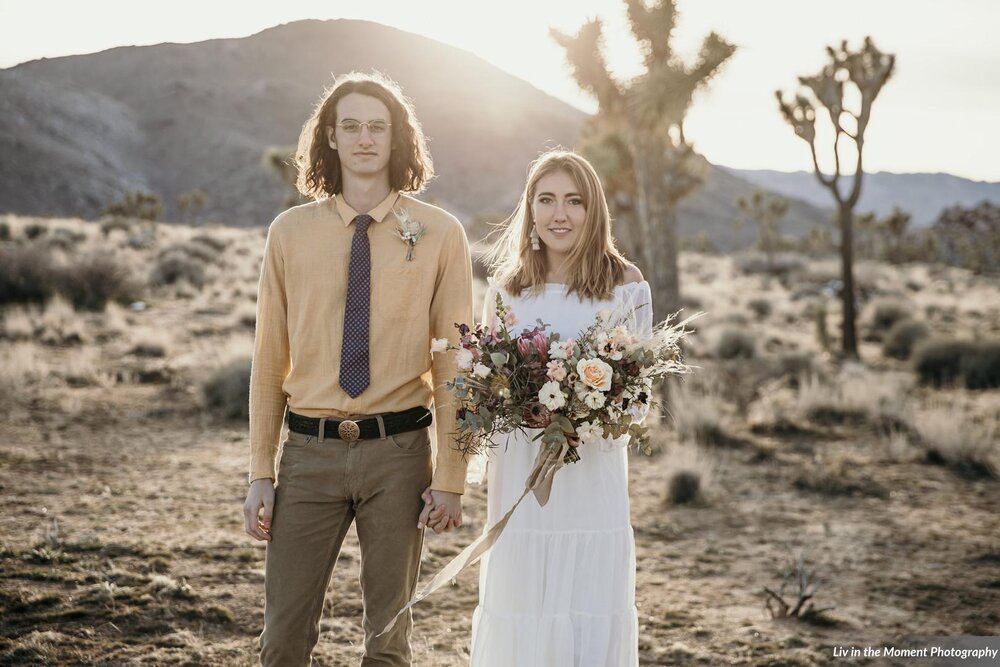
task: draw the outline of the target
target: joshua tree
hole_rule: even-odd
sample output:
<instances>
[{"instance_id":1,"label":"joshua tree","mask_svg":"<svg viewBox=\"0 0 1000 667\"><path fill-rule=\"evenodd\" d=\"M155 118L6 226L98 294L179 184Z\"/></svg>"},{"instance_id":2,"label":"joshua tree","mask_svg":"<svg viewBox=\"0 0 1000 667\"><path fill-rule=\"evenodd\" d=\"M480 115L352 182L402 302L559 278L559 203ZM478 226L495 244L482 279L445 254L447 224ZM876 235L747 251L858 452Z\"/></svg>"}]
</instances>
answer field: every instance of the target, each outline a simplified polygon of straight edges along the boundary
<instances>
[{"instance_id":1,"label":"joshua tree","mask_svg":"<svg viewBox=\"0 0 1000 667\"><path fill-rule=\"evenodd\" d=\"M181 193L177 197L177 205L181 215L181 219L185 221L193 220L203 208L207 200L207 195L204 191L196 189L195 191Z\"/></svg>"},{"instance_id":2,"label":"joshua tree","mask_svg":"<svg viewBox=\"0 0 1000 667\"><path fill-rule=\"evenodd\" d=\"M107 216L127 218L134 218L156 222L162 213L162 203L159 195L140 191L130 191L125 193L121 199L106 206L102 213Z\"/></svg>"},{"instance_id":3,"label":"joshua tree","mask_svg":"<svg viewBox=\"0 0 1000 667\"><path fill-rule=\"evenodd\" d=\"M756 190L749 199L739 197L737 204L742 216L738 221L740 225L745 217L758 227L758 246L766 255L769 274L774 272L774 257L780 238L780 230L779 223L787 212L789 204L788 200L781 197L766 197L760 190Z\"/></svg>"},{"instance_id":4,"label":"joshua tree","mask_svg":"<svg viewBox=\"0 0 1000 667\"><path fill-rule=\"evenodd\" d=\"M836 202L839 227L843 285L841 295L843 307L842 332L842 352L844 356L857 358L856 317L853 271L853 211L860 197L863 175L863 157L864 136L870 117L873 102L893 73L896 56L878 51L870 37L866 37L861 50L851 51L844 40L839 48L827 47L829 61L817 75L799 78L800 88L792 101L786 101L780 90L775 93L782 114L798 136L809 144L816 177L823 186L830 190ZM819 164L816 143L817 102L825 108L833 128L833 174L826 176ZM841 170L840 145L843 136L855 142L856 160L853 178L846 181L843 191L840 186ZM859 93L860 109L856 112L848 111L844 105L845 85L852 83Z\"/></svg>"},{"instance_id":5,"label":"joshua tree","mask_svg":"<svg viewBox=\"0 0 1000 667\"><path fill-rule=\"evenodd\" d=\"M665 315L681 308L678 266L677 203L702 185L709 167L684 137L683 122L695 91L707 84L736 48L714 32L706 36L694 64L684 63L674 52L671 40L677 17L676 0L658 0L650 7L645 0L625 0L631 29L644 55L644 73L626 82L617 81L608 70L602 51L602 23L598 18L585 24L574 37L552 30L552 37L564 48L578 85L598 99L598 113L587 122L580 147L601 173L616 220L616 236L625 249L636 258L654 289L654 311Z\"/></svg>"},{"instance_id":6,"label":"joshua tree","mask_svg":"<svg viewBox=\"0 0 1000 667\"><path fill-rule=\"evenodd\" d=\"M284 207L290 207L300 203L300 197L296 185L298 172L294 162L295 146L273 146L266 148L262 156L263 165L277 175L288 188L284 203Z\"/></svg>"}]
</instances>

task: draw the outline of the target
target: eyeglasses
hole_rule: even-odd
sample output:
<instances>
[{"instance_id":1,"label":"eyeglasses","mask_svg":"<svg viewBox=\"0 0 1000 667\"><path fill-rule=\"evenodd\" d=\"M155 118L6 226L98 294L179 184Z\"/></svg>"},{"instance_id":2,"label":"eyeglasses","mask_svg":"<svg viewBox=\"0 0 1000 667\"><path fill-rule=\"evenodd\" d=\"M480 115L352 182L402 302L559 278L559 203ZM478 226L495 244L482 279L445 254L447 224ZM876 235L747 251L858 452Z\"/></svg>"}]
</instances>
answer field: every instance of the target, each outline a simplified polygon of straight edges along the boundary
<instances>
[{"instance_id":1,"label":"eyeglasses","mask_svg":"<svg viewBox=\"0 0 1000 667\"><path fill-rule=\"evenodd\" d=\"M360 134L362 127L366 126L371 135L380 135L386 132L391 127L391 123L381 120L374 120L366 122L361 122L351 119L345 119L337 124L343 131L349 135L355 135Z\"/></svg>"}]
</instances>

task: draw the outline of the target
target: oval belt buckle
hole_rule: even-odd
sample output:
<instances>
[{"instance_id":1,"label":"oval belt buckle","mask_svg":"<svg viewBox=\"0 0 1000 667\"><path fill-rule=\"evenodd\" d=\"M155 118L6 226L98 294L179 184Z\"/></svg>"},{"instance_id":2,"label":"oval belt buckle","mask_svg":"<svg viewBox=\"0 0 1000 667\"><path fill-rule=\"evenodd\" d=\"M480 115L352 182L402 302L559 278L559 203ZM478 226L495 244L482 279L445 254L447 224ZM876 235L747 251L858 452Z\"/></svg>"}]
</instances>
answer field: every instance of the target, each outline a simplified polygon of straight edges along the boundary
<instances>
[{"instance_id":1,"label":"oval belt buckle","mask_svg":"<svg viewBox=\"0 0 1000 667\"><path fill-rule=\"evenodd\" d=\"M338 434L341 439L348 442L352 442L358 440L360 436L360 428L356 421L344 420L338 424Z\"/></svg>"}]
</instances>

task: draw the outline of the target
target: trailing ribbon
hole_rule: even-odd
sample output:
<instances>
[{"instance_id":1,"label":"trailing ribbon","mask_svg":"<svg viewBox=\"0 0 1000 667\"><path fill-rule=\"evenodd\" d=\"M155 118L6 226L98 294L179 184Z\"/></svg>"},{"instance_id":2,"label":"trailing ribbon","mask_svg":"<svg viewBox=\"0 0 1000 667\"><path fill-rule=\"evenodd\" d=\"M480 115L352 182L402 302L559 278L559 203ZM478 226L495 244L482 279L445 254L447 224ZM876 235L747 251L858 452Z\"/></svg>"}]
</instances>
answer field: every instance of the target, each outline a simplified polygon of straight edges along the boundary
<instances>
[{"instance_id":1,"label":"trailing ribbon","mask_svg":"<svg viewBox=\"0 0 1000 667\"><path fill-rule=\"evenodd\" d=\"M502 518L468 546L437 573L430 582L403 607L377 636L381 636L393 628L400 616L416 604L437 590L445 583L453 579L468 566L476 562L490 549L500 536L513 513L530 491L534 494L540 506L545 506L549 499L554 475L556 471L565 465L564 459L569 446L565 441L557 452L552 446L543 444L540 448L533 468L526 481L524 491L512 507Z\"/></svg>"}]
</instances>

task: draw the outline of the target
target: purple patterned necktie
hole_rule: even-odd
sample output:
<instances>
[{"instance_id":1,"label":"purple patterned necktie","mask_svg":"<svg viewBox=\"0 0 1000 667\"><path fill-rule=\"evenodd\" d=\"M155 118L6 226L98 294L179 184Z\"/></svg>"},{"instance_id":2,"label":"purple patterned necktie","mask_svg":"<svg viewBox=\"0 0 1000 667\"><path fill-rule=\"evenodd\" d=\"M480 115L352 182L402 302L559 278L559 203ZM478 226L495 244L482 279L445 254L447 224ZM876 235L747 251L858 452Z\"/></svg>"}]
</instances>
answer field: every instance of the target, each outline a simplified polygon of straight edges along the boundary
<instances>
[{"instance_id":1,"label":"purple patterned necktie","mask_svg":"<svg viewBox=\"0 0 1000 667\"><path fill-rule=\"evenodd\" d=\"M354 399L369 386L369 324L370 302L370 246L367 230L373 218L365 213L354 218L355 229L352 241L344 322L339 381L342 388Z\"/></svg>"}]
</instances>

